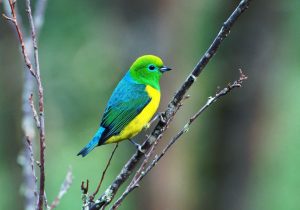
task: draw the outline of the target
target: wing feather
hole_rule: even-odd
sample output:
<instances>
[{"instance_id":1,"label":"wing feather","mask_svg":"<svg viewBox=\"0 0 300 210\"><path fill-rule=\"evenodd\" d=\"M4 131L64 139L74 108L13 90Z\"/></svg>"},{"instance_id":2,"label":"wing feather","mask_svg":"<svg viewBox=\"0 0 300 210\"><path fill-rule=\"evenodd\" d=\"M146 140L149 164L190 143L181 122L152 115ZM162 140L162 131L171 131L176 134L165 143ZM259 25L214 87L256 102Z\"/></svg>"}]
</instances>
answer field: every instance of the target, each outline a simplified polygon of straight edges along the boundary
<instances>
[{"instance_id":1,"label":"wing feather","mask_svg":"<svg viewBox=\"0 0 300 210\"><path fill-rule=\"evenodd\" d=\"M145 90L145 85L136 83L123 79L118 85L112 95L108 103L106 108L102 119L101 126L105 128L105 131L102 136L102 141L104 141L112 136L120 133L123 129L125 127L138 115L151 100L146 91Z\"/></svg>"}]
</instances>

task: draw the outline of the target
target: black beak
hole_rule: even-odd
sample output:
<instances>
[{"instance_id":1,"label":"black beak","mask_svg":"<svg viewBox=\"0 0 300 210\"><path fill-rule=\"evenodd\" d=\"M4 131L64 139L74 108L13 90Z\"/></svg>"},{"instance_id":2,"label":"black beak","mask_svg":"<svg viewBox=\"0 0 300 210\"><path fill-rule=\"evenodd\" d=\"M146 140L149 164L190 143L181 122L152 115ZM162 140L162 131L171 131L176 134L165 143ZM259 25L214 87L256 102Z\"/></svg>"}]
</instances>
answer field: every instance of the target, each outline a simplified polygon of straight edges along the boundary
<instances>
[{"instance_id":1,"label":"black beak","mask_svg":"<svg viewBox=\"0 0 300 210\"><path fill-rule=\"evenodd\" d=\"M172 69L166 66L164 66L160 68L160 71L163 73L167 71L173 70Z\"/></svg>"}]
</instances>

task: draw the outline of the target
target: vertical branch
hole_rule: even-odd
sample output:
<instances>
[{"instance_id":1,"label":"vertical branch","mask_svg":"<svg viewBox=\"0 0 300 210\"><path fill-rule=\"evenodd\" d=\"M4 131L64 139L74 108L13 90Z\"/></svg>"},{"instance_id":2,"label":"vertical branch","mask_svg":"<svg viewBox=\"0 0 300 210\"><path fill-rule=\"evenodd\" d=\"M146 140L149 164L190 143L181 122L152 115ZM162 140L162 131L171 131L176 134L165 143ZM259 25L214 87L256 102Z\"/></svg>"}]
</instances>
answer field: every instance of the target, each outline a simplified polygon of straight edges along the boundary
<instances>
[{"instance_id":1,"label":"vertical branch","mask_svg":"<svg viewBox=\"0 0 300 210\"><path fill-rule=\"evenodd\" d=\"M33 112L34 120L35 118L37 128L39 129L40 143L40 160L41 164L40 171L40 179L39 204L39 208L44 205L40 202L43 197L42 195L45 190L44 183L41 190L41 182L45 183L44 161L45 139L45 130L43 98L43 89L41 80L39 62L38 53L37 40L44 23L45 12L47 4L47 0L40 0L36 1L35 7L34 18L32 16L30 1L26 0L26 8L31 30L31 37L29 34L26 38L25 45L27 46L32 45L33 47L28 49L28 54L30 58L34 57L35 64L39 98L39 115L34 114L38 112L36 112L33 105L32 94L30 97L30 105ZM27 98L29 94L33 93L33 78L25 71L25 78L23 92L23 98ZM32 120L32 115L28 114L29 113L24 112L24 118L31 118ZM23 107L28 107L28 103L23 103ZM34 127L34 123L31 119L31 126Z\"/></svg>"},{"instance_id":2,"label":"vertical branch","mask_svg":"<svg viewBox=\"0 0 300 210\"><path fill-rule=\"evenodd\" d=\"M12 17L9 17L3 13L4 18L13 23L15 27L21 47L21 51L24 59L25 64L31 74L37 83L38 89L39 107L38 118L35 117L36 126L39 130L40 148L40 175L38 209L42 209L43 207L45 184L45 170L44 166L45 162L44 156L45 148L45 133L44 110L44 99L43 88L40 73L37 40L37 34L39 33L44 21L44 16L47 0L39 0L36 4L35 17L36 21L33 20L30 2L30 0L26 0L26 11L30 26L31 35L23 37L20 24L17 20L20 18L16 11L16 1L12 0L4 1L7 14L9 9ZM28 102L28 96L33 92L33 78L25 71L23 95L23 118L22 127L25 135L33 139L35 135L34 124L30 110L32 109L33 113L35 116L34 110L35 110L33 105L32 96L30 96L30 105ZM25 145L23 155L25 162L23 165L24 177L24 182L27 187L37 185L27 178L29 177L26 167L30 166L31 155ZM26 208L31 209L35 209L36 204L35 199L29 198L31 193L26 193ZM34 67L29 59L34 56ZM33 47L27 49L26 47L32 43ZM36 23L37 28L34 27Z\"/></svg>"},{"instance_id":3,"label":"vertical branch","mask_svg":"<svg viewBox=\"0 0 300 210\"><path fill-rule=\"evenodd\" d=\"M31 31L31 35L32 39L33 47L34 52L33 52L35 64L36 72L36 77L38 89L39 107L39 119L40 125L39 129L40 149L40 164L41 162L40 169L39 192L38 209L41 210L43 209L44 198L45 184L45 146L46 148L45 139L45 131L44 110L44 94L41 77L40 73L39 58L37 42L36 32L31 10L31 4L30 0L26 0L26 10Z\"/></svg>"}]
</instances>

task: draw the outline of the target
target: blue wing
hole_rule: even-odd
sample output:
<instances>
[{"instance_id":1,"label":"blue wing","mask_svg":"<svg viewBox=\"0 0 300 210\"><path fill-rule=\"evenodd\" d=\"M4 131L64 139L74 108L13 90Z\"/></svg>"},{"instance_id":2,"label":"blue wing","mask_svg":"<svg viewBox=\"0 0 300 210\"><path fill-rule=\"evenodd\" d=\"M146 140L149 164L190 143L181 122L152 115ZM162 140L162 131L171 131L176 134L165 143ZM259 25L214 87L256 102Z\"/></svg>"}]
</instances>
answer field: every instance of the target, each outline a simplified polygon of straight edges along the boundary
<instances>
[{"instance_id":1,"label":"blue wing","mask_svg":"<svg viewBox=\"0 0 300 210\"><path fill-rule=\"evenodd\" d=\"M120 133L123 129L127 125L138 115L151 100L146 91L145 90L145 85L136 83L131 79L129 73L127 73L124 78L120 81L109 100L107 106L103 115L102 121L100 125L101 127L105 128L100 140L99 145L112 136Z\"/></svg>"}]
</instances>

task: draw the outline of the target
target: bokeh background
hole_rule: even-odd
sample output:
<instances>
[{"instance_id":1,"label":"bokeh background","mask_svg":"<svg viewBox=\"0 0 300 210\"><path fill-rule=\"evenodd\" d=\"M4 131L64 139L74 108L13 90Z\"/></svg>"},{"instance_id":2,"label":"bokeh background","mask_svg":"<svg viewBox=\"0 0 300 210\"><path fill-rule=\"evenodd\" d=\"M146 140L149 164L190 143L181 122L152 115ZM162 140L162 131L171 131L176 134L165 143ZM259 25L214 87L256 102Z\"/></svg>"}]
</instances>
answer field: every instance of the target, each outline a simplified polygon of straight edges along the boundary
<instances>
[{"instance_id":1,"label":"bokeh background","mask_svg":"<svg viewBox=\"0 0 300 210\"><path fill-rule=\"evenodd\" d=\"M137 209L152 210L156 209L257 210L300 210L300 129L300 74L299 13L300 1L253 1L249 10L241 17L220 49L190 91L191 98L187 100L164 137L163 145L184 125L186 120L218 89L238 77L238 69L242 68L249 77L242 88L231 93L205 112L151 173L143 181L141 187L129 196L120 209ZM213 39L221 25L239 1L207 0L171 0L91 1L53 0L48 2L44 26L39 39L41 69L45 92L47 146L46 155L46 189L49 202L55 198L69 166L73 169L74 183L57 209L81 209L80 182L88 178L94 191L113 146L109 145L98 148L84 159L77 157L77 153L89 140L95 131L110 94L135 58L143 54L155 54L161 56L167 65L175 70L165 75L162 81L162 100L160 111L164 108ZM22 104L23 62L18 49L18 43L12 27L1 17L0 22L0 174L0 209L23 209L24 200L21 195L22 171L16 160L22 148ZM129 142L122 142L119 148L106 177L101 192L108 186L134 151L134 147ZM20 1L20 13L26 14ZM144 134L140 134L138 141L142 141Z\"/></svg>"}]
</instances>

